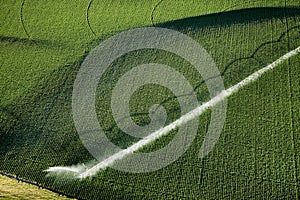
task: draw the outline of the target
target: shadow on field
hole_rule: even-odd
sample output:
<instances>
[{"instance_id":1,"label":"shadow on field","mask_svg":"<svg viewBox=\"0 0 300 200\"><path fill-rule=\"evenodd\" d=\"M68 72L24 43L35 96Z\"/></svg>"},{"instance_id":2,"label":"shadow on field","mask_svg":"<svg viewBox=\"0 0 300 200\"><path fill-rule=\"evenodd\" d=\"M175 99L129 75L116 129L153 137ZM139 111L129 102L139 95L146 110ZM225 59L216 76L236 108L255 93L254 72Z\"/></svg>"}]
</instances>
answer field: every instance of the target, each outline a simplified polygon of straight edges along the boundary
<instances>
[{"instance_id":1,"label":"shadow on field","mask_svg":"<svg viewBox=\"0 0 300 200\"><path fill-rule=\"evenodd\" d=\"M84 58L82 57L75 62L63 66L49 74L49 76L40 78L40 83L29 90L28 93L17 98L13 104L4 106L0 106L0 170L20 175L26 178L30 177L31 173L24 172L21 166L27 165L26 170L31 169L37 173L43 178L45 174L43 170L51 165L58 164L72 164L90 160L92 159L87 151L83 146L73 126L71 107L71 99L73 83L78 69ZM74 153L79 155L79 157L70 155Z\"/></svg>"},{"instance_id":2,"label":"shadow on field","mask_svg":"<svg viewBox=\"0 0 300 200\"><path fill-rule=\"evenodd\" d=\"M212 14L187 18L171 21L160 23L155 24L155 26L170 28L181 30L195 30L207 27L228 26L241 23L242 24L246 24L252 22L261 22L265 20L276 19L280 19L284 20L287 17L293 17L300 16L300 8L296 7L263 7L259 8L250 8L230 11Z\"/></svg>"},{"instance_id":3,"label":"shadow on field","mask_svg":"<svg viewBox=\"0 0 300 200\"><path fill-rule=\"evenodd\" d=\"M45 47L49 48L58 47L62 48L64 47L62 43L55 42L47 40L30 39L26 38L22 38L7 36L0 36L0 42L8 43L13 44L15 43L30 46L34 46Z\"/></svg>"}]
</instances>

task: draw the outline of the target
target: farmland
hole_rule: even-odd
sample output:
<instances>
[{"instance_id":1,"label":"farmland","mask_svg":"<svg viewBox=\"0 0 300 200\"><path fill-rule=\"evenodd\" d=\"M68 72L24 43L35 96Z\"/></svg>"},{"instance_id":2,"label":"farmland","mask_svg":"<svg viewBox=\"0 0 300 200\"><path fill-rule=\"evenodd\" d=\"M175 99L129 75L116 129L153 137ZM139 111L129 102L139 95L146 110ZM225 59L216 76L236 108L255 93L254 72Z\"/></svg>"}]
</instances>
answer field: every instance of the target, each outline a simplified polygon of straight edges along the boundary
<instances>
[{"instance_id":1,"label":"farmland","mask_svg":"<svg viewBox=\"0 0 300 200\"><path fill-rule=\"evenodd\" d=\"M216 145L207 157L200 159L198 154L210 120L210 109L199 117L197 136L187 152L172 164L162 169L147 173L127 173L108 168L99 172L96 176L81 180L68 177L48 176L44 170L53 166L67 166L90 162L93 158L83 145L76 131L72 116L72 94L75 78L84 59L94 47L111 36L122 31L138 27L156 26L176 30L189 36L202 45L213 58L221 74L226 89L232 86L300 45L300 4L298 0L276 1L253 0L244 2L240 0L226 1L209 1L151 0L143 2L130 0L122 1L105 0L59 1L33 1L27 0L9 1L1 0L0 11L0 171L33 181L62 193L84 199L240 199L244 198L261 199L299 199L300 193L300 100L300 55L295 56L264 75L259 79L228 98L225 124L221 135ZM159 63L169 65L185 76L193 87L199 102L207 102L210 98L208 90L201 77L189 62L170 52L154 49L145 49L131 52L115 60L104 74L98 85L95 106L99 122L109 139L121 148L125 148L138 140L122 132L114 120L110 106L112 91L118 80L128 71L138 65L148 63ZM148 112L152 105L157 104L163 105L168 114L167 125L181 116L179 103L171 91L161 86L148 84L138 89L130 99L130 110L133 121L140 125L147 125L150 121ZM177 134L175 130L140 150L142 152L149 152L162 148Z\"/></svg>"}]
</instances>

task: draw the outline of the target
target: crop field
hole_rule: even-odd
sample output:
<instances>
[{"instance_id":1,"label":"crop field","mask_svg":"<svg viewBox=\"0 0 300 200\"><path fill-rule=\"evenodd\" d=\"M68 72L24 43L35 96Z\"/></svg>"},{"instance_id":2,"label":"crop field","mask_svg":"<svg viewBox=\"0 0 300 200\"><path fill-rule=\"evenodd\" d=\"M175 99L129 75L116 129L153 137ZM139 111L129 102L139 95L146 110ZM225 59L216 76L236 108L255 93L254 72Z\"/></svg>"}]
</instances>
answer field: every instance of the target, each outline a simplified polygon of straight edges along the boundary
<instances>
[{"instance_id":1,"label":"crop field","mask_svg":"<svg viewBox=\"0 0 300 200\"><path fill-rule=\"evenodd\" d=\"M300 199L300 54L290 57L277 66L226 99L226 118L222 132L212 151L203 158L199 157L199 151L206 135L212 114L211 108L197 118L198 129L194 140L186 152L170 165L155 171L142 173L123 172L110 167L98 171L96 175L83 179L75 178L69 174L65 176L50 174L44 171L53 166L74 166L96 160L83 144L78 134L74 123L72 109L72 98L74 81L84 60L96 46L107 39L123 31L143 27L160 27L178 31L198 42L211 56L219 70L226 89L231 87L300 46L300 0L294 0L228 0L224 1L218 0L96 0L50 1L42 0L0 0L0 173L15 175L23 179L37 183L41 186L78 199ZM184 76L193 88L200 105L210 100L210 94L204 79L188 61L173 53L159 49L143 49L130 52L116 59L104 72L97 86L95 106L98 121L109 140L124 150L140 139L127 134L121 130L114 118L111 106L112 92L121 78L129 71L140 65L150 63L158 63L170 66ZM170 89L156 84L147 84L134 91L129 104L131 120L140 126L150 124L149 110L154 105L163 106L167 113L166 126L182 116L179 101ZM177 128L138 150L140 152L149 153L163 148L176 137ZM0 196L7 196L4 189L6 182L0 180ZM177 84L176 80L170 80L173 84Z\"/></svg>"}]
</instances>

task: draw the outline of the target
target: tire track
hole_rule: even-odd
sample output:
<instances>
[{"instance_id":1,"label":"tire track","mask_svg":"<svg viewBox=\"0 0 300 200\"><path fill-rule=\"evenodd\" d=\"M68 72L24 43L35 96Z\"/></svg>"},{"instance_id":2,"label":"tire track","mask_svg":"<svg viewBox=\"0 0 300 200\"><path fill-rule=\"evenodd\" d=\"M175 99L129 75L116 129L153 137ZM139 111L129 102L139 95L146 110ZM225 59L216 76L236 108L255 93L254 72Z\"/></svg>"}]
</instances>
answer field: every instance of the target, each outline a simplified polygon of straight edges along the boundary
<instances>
[{"instance_id":1,"label":"tire track","mask_svg":"<svg viewBox=\"0 0 300 200\"><path fill-rule=\"evenodd\" d=\"M296 199L300 199L299 194L298 175L297 165L296 150L296 145L294 129L294 116L292 100L292 87L291 74L290 63L290 59L287 60L288 64L288 81L289 87L288 85L289 104L289 115L290 115L289 119L290 123L290 127L291 131L290 132L292 145L293 153L293 157L294 179L296 186L295 184ZM289 25L287 15L287 1L285 0L284 15L285 20L286 30L289 30ZM290 39L289 32L287 32L287 41L288 41L287 46L288 52L290 49Z\"/></svg>"},{"instance_id":2,"label":"tire track","mask_svg":"<svg viewBox=\"0 0 300 200\"><path fill-rule=\"evenodd\" d=\"M30 38L30 35L25 26L23 15L23 11L25 2L25 0L22 0L22 2L20 10L20 19L22 27L24 31L28 38Z\"/></svg>"},{"instance_id":3,"label":"tire track","mask_svg":"<svg viewBox=\"0 0 300 200\"><path fill-rule=\"evenodd\" d=\"M154 19L154 14L158 6L164 1L166 0L159 0L152 10L151 15L151 20L152 26L156 27L155 26Z\"/></svg>"},{"instance_id":4,"label":"tire track","mask_svg":"<svg viewBox=\"0 0 300 200\"><path fill-rule=\"evenodd\" d=\"M206 171L205 168L206 170L205 165L206 161L206 157L203 157L201 160L201 168L199 181L199 185L202 187L205 185L203 185L204 183L204 175ZM205 129L205 133L207 133L208 129L208 124L210 123L206 123ZM225 129L225 125L224 123L224 127Z\"/></svg>"},{"instance_id":5,"label":"tire track","mask_svg":"<svg viewBox=\"0 0 300 200\"><path fill-rule=\"evenodd\" d=\"M93 34L95 36L97 36L90 23L89 17L89 13L93 0L90 0L90 1L87 8L86 13L86 18L88 26L90 30Z\"/></svg>"}]
</instances>

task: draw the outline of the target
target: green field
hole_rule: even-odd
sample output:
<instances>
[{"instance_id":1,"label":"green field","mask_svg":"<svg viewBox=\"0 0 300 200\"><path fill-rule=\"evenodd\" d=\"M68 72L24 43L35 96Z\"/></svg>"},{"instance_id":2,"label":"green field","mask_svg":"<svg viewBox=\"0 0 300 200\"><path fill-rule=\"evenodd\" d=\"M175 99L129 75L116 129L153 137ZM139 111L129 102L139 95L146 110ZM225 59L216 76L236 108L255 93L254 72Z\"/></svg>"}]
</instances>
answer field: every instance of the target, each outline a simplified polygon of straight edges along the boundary
<instances>
[{"instance_id":1,"label":"green field","mask_svg":"<svg viewBox=\"0 0 300 200\"><path fill-rule=\"evenodd\" d=\"M99 172L96 176L82 180L56 176L47 176L46 169L53 166L67 166L90 162L93 158L82 144L76 131L72 116L72 96L73 84L81 64L90 51L105 39L122 31L138 27L156 26L172 29L186 34L202 45L212 57L221 73L225 88L232 86L300 45L300 0L209 1L177 0L76 0L72 1L20 0L0 0L0 172L17 175L27 180L36 182L55 191L82 199L258 199L300 199L300 55L295 56L264 75L258 80L247 86L227 99L227 113L224 128L217 144L207 157L200 159L198 155L210 118L210 110L199 117L199 126L196 138L187 152L172 164L162 169L148 173L127 173L108 168ZM97 88L96 109L99 122L111 141L122 148L126 148L138 139L127 135L118 128L113 118L110 106L112 90L121 76L137 65L148 63L161 63L171 66L184 75L194 88L199 102L209 101L209 94L202 78L188 62L172 53L161 50L145 49L129 53L117 59L106 71ZM130 110L133 120L140 125L148 124L150 120L148 113L150 107L155 104L163 105L168 113L167 124L179 118L181 113L178 101L170 90L157 85L146 85L135 92L130 102ZM173 131L168 135L139 150L145 152L154 151L166 145L177 132Z\"/></svg>"}]
</instances>

